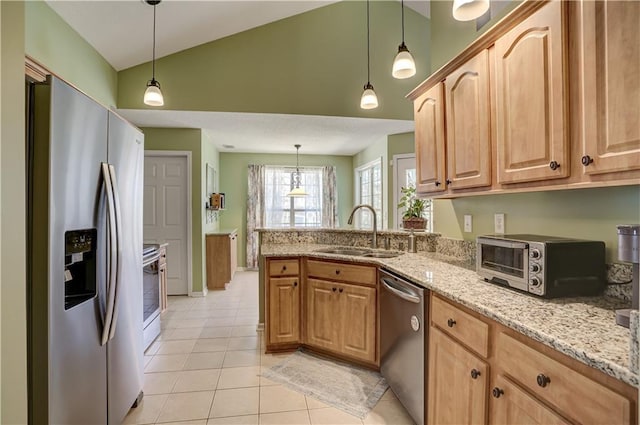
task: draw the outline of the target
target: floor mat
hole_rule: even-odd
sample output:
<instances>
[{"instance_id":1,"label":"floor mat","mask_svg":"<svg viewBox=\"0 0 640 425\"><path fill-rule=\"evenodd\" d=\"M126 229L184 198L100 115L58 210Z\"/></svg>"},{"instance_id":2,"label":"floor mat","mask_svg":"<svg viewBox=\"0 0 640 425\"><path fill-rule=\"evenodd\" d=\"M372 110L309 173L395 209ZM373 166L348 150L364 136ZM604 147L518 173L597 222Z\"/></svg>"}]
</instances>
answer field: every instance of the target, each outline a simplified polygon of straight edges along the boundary
<instances>
[{"instance_id":1,"label":"floor mat","mask_svg":"<svg viewBox=\"0 0 640 425\"><path fill-rule=\"evenodd\" d=\"M365 369L335 360L320 357L303 350L299 350L281 362L264 371L261 375L270 380L281 383L294 390L314 398L331 406L363 419L376 404L389 386L382 376L377 372Z\"/></svg>"}]
</instances>

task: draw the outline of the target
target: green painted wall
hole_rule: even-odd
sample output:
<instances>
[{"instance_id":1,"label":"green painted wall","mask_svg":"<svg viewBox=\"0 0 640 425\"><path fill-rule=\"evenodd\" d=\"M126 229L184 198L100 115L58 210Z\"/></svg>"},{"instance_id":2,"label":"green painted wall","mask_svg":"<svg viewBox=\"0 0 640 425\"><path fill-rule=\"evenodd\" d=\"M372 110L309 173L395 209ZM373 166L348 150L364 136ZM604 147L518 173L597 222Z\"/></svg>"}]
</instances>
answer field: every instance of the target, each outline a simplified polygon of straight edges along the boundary
<instances>
[{"instance_id":1,"label":"green painted wall","mask_svg":"<svg viewBox=\"0 0 640 425\"><path fill-rule=\"evenodd\" d=\"M296 165L296 155L268 154L236 153L220 152L220 190L226 194L226 210L221 212L220 227L227 229L238 228L238 265L243 268L246 264L247 168L249 164L259 164L279 166ZM352 157L346 156L299 155L299 166L313 166L334 165L337 172L339 225L345 226L353 204L353 168Z\"/></svg>"},{"instance_id":2,"label":"green painted wall","mask_svg":"<svg viewBox=\"0 0 640 425\"><path fill-rule=\"evenodd\" d=\"M391 78L391 65L401 39L400 4L396 1L376 1L371 3L371 79L380 100L380 108L367 111L360 109L359 101L366 80L366 7L363 1L344 1L272 23L164 57L156 61L156 76L162 85L165 102L164 109L179 110L253 112L413 119L412 104L403 97L415 87L428 72L430 47L429 20L405 7L405 41L415 57L418 69L417 75L404 81ZM145 84L151 74L151 63L147 63L118 72L118 107L123 108L146 108L142 101ZM161 4L157 13L163 13Z\"/></svg>"},{"instance_id":3,"label":"green painted wall","mask_svg":"<svg viewBox=\"0 0 640 425\"><path fill-rule=\"evenodd\" d=\"M508 4L503 9L478 31L476 31L476 25L475 21L462 22L454 19L452 15L453 0L431 1L431 71L435 71L448 62L465 48L473 41L487 30L514 8L522 1L518 0L513 0Z\"/></svg>"},{"instance_id":4,"label":"green painted wall","mask_svg":"<svg viewBox=\"0 0 640 425\"><path fill-rule=\"evenodd\" d=\"M109 108L116 105L117 93L117 73L103 57L43 1L25 1L25 52L52 72L81 90Z\"/></svg>"},{"instance_id":5,"label":"green painted wall","mask_svg":"<svg viewBox=\"0 0 640 425\"><path fill-rule=\"evenodd\" d=\"M531 233L599 240L606 241L608 261L617 261L617 241L616 224L640 224L640 186L624 186L620 187L586 189L469 197L446 201L436 201L434 207L435 211L434 230L450 237L472 240L478 235L493 233L493 213L505 213L505 233ZM473 233L462 233L464 214L473 214Z\"/></svg>"},{"instance_id":6,"label":"green painted wall","mask_svg":"<svg viewBox=\"0 0 640 425\"><path fill-rule=\"evenodd\" d=\"M198 292L202 291L205 276L204 269L205 265L204 235L203 227L205 210L203 200L204 196L202 162L202 137L200 129L149 128L142 128L145 135L145 150L161 150L190 151L192 164L192 194L191 198L192 216L192 252L193 260L192 267L193 291Z\"/></svg>"},{"instance_id":7,"label":"green painted wall","mask_svg":"<svg viewBox=\"0 0 640 425\"><path fill-rule=\"evenodd\" d=\"M208 197L206 184L207 180L207 166L211 166L215 170L216 176L216 188L220 189L220 174L219 153L215 147L212 136L208 130L202 130L201 135L201 161L200 165L201 177L201 185L200 204L202 209L208 201ZM203 278L203 287L206 286L206 233L215 231L219 229L220 218L219 213L215 213L211 211L204 211L201 217L203 232L199 235L201 242L201 247L203 255L203 259L201 267L201 271ZM194 232L194 238L197 236Z\"/></svg>"},{"instance_id":8,"label":"green painted wall","mask_svg":"<svg viewBox=\"0 0 640 425\"><path fill-rule=\"evenodd\" d=\"M27 424L27 382L26 277L26 200L25 120L24 37L24 3L1 1L0 7L0 230L0 424Z\"/></svg>"}]
</instances>

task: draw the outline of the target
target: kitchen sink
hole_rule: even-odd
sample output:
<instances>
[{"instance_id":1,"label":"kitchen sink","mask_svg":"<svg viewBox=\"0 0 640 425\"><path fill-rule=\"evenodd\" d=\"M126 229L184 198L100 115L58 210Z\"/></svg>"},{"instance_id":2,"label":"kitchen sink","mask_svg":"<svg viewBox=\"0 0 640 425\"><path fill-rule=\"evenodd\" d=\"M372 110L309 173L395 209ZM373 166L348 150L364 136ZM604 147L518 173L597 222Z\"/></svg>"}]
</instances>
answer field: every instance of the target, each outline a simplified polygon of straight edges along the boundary
<instances>
[{"instance_id":1,"label":"kitchen sink","mask_svg":"<svg viewBox=\"0 0 640 425\"><path fill-rule=\"evenodd\" d=\"M363 256L371 251L367 249L345 248L328 248L326 249L321 249L316 251L318 252L336 254L340 255L355 256Z\"/></svg>"},{"instance_id":2,"label":"kitchen sink","mask_svg":"<svg viewBox=\"0 0 640 425\"><path fill-rule=\"evenodd\" d=\"M374 251L370 249L339 247L335 248L328 248L317 250L316 252L328 253L341 255L352 256L359 256L373 258L393 258L403 254L403 252L397 251Z\"/></svg>"}]
</instances>

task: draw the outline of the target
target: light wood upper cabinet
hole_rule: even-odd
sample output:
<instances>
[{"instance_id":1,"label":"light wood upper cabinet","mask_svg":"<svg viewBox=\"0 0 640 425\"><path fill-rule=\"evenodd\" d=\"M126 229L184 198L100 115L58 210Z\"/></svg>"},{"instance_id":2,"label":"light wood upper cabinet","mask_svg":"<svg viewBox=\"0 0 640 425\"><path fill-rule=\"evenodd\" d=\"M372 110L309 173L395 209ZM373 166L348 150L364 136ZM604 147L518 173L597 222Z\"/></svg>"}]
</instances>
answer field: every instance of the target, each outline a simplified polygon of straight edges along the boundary
<instances>
[{"instance_id":1,"label":"light wood upper cabinet","mask_svg":"<svg viewBox=\"0 0 640 425\"><path fill-rule=\"evenodd\" d=\"M289 277L285 278L269 278L269 318L268 322L269 330L269 344L294 343L300 341L300 284L298 277Z\"/></svg>"},{"instance_id":2,"label":"light wood upper cabinet","mask_svg":"<svg viewBox=\"0 0 640 425\"><path fill-rule=\"evenodd\" d=\"M640 33L638 29L640 21L640 1L585 1L580 4L583 29L582 37L583 79L582 89L583 101L583 119L584 143L582 163L586 174L593 174L640 169Z\"/></svg>"},{"instance_id":3,"label":"light wood upper cabinet","mask_svg":"<svg viewBox=\"0 0 640 425\"><path fill-rule=\"evenodd\" d=\"M487 415L488 369L486 363L468 351L464 347L447 336L435 327L431 327L429 343L428 396L428 424L485 424Z\"/></svg>"},{"instance_id":4,"label":"light wood upper cabinet","mask_svg":"<svg viewBox=\"0 0 640 425\"><path fill-rule=\"evenodd\" d=\"M491 185L491 149L489 107L490 103L489 92L489 73L488 50L483 51L449 75L445 80L446 128L447 184L449 188L454 189L487 186Z\"/></svg>"},{"instance_id":5,"label":"light wood upper cabinet","mask_svg":"<svg viewBox=\"0 0 640 425\"><path fill-rule=\"evenodd\" d=\"M561 425L569 425L570 423L523 390L502 375L498 375L495 380L492 391L491 412L492 412L490 421L491 425L522 424Z\"/></svg>"},{"instance_id":6,"label":"light wood upper cabinet","mask_svg":"<svg viewBox=\"0 0 640 425\"><path fill-rule=\"evenodd\" d=\"M565 4L560 1L552 1L521 22L495 42L496 78L496 121L498 164L498 183L503 184L562 178L570 175L567 109L567 97L564 71L566 50L565 21Z\"/></svg>"},{"instance_id":7,"label":"light wood upper cabinet","mask_svg":"<svg viewBox=\"0 0 640 425\"><path fill-rule=\"evenodd\" d=\"M414 100L415 139L416 159L416 184L417 192L422 193L442 192L446 190L445 155L444 110L443 83L439 83Z\"/></svg>"}]
</instances>

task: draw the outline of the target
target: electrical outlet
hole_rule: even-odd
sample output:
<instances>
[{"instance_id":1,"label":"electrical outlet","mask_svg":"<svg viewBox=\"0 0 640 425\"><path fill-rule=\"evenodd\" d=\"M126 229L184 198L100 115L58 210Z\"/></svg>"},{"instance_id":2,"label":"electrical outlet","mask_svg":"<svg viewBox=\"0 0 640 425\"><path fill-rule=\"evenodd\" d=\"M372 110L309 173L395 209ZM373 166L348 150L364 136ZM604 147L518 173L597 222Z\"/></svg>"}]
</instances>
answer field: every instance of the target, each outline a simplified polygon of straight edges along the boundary
<instances>
[{"instance_id":1,"label":"electrical outlet","mask_svg":"<svg viewBox=\"0 0 640 425\"><path fill-rule=\"evenodd\" d=\"M471 231L472 233L472 215L464 215L464 232L470 233Z\"/></svg>"},{"instance_id":2,"label":"electrical outlet","mask_svg":"<svg viewBox=\"0 0 640 425\"><path fill-rule=\"evenodd\" d=\"M498 213L494 214L494 232L497 234L504 234L505 232L505 214L503 213Z\"/></svg>"}]
</instances>

